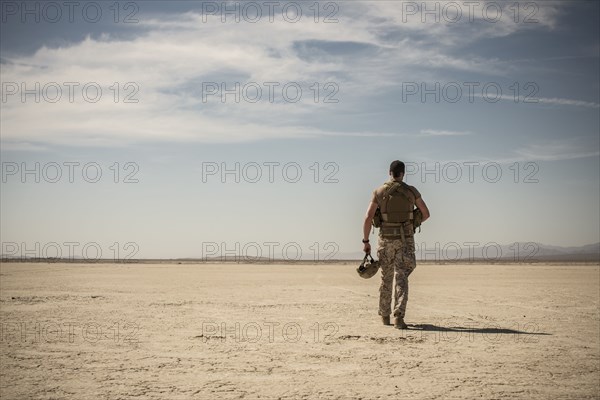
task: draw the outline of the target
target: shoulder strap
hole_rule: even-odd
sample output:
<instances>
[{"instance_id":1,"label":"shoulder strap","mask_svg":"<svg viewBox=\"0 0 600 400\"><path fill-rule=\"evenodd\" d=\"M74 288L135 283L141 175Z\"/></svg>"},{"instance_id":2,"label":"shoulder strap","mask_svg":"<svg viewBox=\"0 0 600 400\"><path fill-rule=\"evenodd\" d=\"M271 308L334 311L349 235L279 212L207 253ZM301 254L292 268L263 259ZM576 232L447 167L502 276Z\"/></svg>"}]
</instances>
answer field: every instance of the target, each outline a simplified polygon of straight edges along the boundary
<instances>
[{"instance_id":1,"label":"shoulder strap","mask_svg":"<svg viewBox=\"0 0 600 400\"><path fill-rule=\"evenodd\" d=\"M385 196L389 196L401 186L400 183L394 181L394 182L389 181L383 184L386 189L383 194Z\"/></svg>"},{"instance_id":2,"label":"shoulder strap","mask_svg":"<svg viewBox=\"0 0 600 400\"><path fill-rule=\"evenodd\" d=\"M402 196L407 197L405 193L399 189L403 188L407 190L412 194L416 201L416 197L417 197L415 193L409 185L403 182L392 182L394 183L390 183L390 187L388 189L385 193L385 195L389 196L393 194L395 192L399 192Z\"/></svg>"},{"instance_id":3,"label":"shoulder strap","mask_svg":"<svg viewBox=\"0 0 600 400\"><path fill-rule=\"evenodd\" d=\"M405 186L413 195L415 199L416 202L417 196L415 192L412 187L404 182L402 182L403 186L404 184Z\"/></svg>"},{"instance_id":4,"label":"shoulder strap","mask_svg":"<svg viewBox=\"0 0 600 400\"><path fill-rule=\"evenodd\" d=\"M386 204L387 206L387 202L389 199L390 195L400 187L400 184L397 182L388 181L383 184L385 189L382 195L382 199Z\"/></svg>"}]
</instances>

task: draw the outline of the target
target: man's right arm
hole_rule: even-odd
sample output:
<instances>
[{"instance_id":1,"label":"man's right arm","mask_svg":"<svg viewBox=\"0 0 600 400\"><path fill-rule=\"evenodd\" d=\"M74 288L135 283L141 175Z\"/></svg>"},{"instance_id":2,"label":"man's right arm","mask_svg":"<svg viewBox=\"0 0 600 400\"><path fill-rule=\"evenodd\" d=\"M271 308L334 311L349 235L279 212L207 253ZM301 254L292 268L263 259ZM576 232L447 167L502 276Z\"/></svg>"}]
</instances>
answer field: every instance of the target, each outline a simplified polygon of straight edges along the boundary
<instances>
[{"instance_id":1,"label":"man's right arm","mask_svg":"<svg viewBox=\"0 0 600 400\"><path fill-rule=\"evenodd\" d=\"M421 197L417 198L419 199L416 199L415 203L417 207L421 212L423 217L422 222L426 221L430 216L430 214L429 210L427 206Z\"/></svg>"},{"instance_id":2,"label":"man's right arm","mask_svg":"<svg viewBox=\"0 0 600 400\"><path fill-rule=\"evenodd\" d=\"M370 233L373 219L378 206L375 202L370 202L363 222L363 240L369 240Z\"/></svg>"}]
</instances>

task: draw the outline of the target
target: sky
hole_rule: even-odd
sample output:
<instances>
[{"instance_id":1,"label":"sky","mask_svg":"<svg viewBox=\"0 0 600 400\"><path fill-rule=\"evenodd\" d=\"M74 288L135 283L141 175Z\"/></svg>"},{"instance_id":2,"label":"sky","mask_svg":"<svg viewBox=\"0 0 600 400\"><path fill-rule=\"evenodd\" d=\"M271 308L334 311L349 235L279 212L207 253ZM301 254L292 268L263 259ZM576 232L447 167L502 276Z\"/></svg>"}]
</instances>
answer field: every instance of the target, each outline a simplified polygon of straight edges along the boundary
<instances>
[{"instance_id":1,"label":"sky","mask_svg":"<svg viewBox=\"0 0 600 400\"><path fill-rule=\"evenodd\" d=\"M389 163L397 158L408 164L405 181L419 190L433 215L416 236L418 248L463 247L532 242L561 246L580 246L600 242L600 154L599 3L595 1L527 1L427 2L371 1L303 2L100 1L79 3L2 1L0 34L2 178L0 200L2 253L13 255L107 258L256 257L319 259L338 258L361 251L362 221L373 190L387 180Z\"/></svg>"}]
</instances>

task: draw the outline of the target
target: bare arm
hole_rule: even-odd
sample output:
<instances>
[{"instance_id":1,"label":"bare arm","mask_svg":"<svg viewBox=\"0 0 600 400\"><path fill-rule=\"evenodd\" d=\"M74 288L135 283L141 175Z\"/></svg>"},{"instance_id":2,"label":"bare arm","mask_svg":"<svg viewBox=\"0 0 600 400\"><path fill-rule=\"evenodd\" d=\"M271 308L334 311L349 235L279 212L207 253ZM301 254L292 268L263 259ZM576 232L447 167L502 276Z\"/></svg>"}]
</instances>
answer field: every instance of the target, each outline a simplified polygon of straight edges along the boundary
<instances>
[{"instance_id":1,"label":"bare arm","mask_svg":"<svg viewBox=\"0 0 600 400\"><path fill-rule=\"evenodd\" d=\"M368 240L370 234L372 222L374 216L377 208L378 207L376 203L372 202L371 201L366 212L363 224L363 238L364 240Z\"/></svg>"},{"instance_id":2,"label":"bare arm","mask_svg":"<svg viewBox=\"0 0 600 400\"><path fill-rule=\"evenodd\" d=\"M370 202L364 219L363 226L363 240L368 240L369 238L373 218L377 209L378 205L374 202ZM366 242L363 249L366 253L370 253L370 244Z\"/></svg>"},{"instance_id":3,"label":"bare arm","mask_svg":"<svg viewBox=\"0 0 600 400\"><path fill-rule=\"evenodd\" d=\"M421 212L423 216L422 221L423 222L427 220L430 216L430 213L428 208L422 198L418 198L415 203L418 208Z\"/></svg>"}]
</instances>

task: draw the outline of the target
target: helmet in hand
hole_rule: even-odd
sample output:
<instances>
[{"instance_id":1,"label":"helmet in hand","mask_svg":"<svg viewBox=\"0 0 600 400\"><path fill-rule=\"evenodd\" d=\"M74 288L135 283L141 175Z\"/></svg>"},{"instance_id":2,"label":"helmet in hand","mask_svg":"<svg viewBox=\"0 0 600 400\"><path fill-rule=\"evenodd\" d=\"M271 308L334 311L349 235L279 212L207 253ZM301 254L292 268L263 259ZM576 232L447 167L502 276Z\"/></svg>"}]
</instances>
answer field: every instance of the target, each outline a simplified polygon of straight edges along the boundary
<instances>
[{"instance_id":1,"label":"helmet in hand","mask_svg":"<svg viewBox=\"0 0 600 400\"><path fill-rule=\"evenodd\" d=\"M379 268L379 262L374 260L370 254L366 254L362 262L356 271L358 272L359 276L365 279L368 279L374 276L378 272Z\"/></svg>"}]
</instances>

